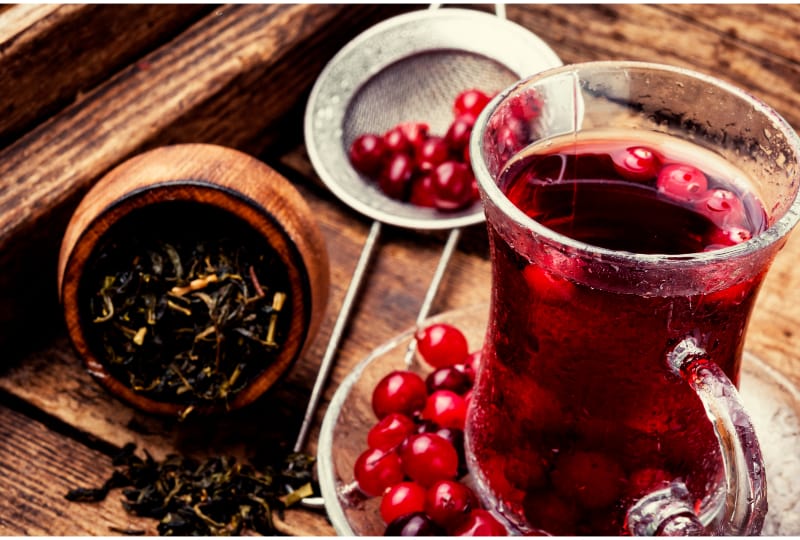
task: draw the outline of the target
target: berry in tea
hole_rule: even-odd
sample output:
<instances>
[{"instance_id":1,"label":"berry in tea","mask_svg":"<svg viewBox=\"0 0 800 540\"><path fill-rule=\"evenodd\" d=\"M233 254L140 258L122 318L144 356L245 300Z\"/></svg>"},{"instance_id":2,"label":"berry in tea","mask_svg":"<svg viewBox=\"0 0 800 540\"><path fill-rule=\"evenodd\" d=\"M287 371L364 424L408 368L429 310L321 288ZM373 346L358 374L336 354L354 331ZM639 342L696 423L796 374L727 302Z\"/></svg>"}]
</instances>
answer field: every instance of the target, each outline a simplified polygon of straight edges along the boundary
<instances>
[{"instance_id":1,"label":"berry in tea","mask_svg":"<svg viewBox=\"0 0 800 540\"><path fill-rule=\"evenodd\" d=\"M467 421L468 458L482 494L522 532L542 531L561 535L626 533L624 522L627 509L645 494L677 480L684 481L701 509L720 503L721 464L715 435L698 399L667 366L664 356L684 337L695 336L735 383L738 376L741 342L761 275L715 292L680 295L636 291L634 284L625 291L603 289L589 279L601 268L592 261L536 252L519 237L512 242L490 222L489 229L494 266L491 322ZM718 249L745 241L766 228L766 213L740 175L719 159L679 142L615 137L605 132L603 138L574 140L515 157L497 183L517 207L543 225L573 239L612 250L652 254L684 254ZM621 282L635 284L635 277L620 275Z\"/></svg>"}]
</instances>

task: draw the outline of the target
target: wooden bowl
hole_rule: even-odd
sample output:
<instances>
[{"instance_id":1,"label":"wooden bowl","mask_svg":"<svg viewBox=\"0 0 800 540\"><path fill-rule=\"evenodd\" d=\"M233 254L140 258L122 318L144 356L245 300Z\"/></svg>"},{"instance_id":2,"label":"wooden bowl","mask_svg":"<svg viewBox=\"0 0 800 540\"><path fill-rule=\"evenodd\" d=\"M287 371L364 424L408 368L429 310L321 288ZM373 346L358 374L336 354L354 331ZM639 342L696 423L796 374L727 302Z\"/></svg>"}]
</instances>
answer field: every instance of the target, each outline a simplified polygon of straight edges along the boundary
<instances>
[{"instance_id":1,"label":"wooden bowl","mask_svg":"<svg viewBox=\"0 0 800 540\"><path fill-rule=\"evenodd\" d=\"M317 331L325 309L329 287L329 265L326 246L309 207L293 186L284 178L260 161L235 150L207 144L186 144L159 148L132 158L113 169L89 191L76 210L68 226L61 246L58 268L58 288L70 339L91 374L114 395L146 412L162 414L181 414L187 408L187 404L157 400L135 391L112 375L104 358L102 348L90 340L87 327L90 323L82 307L87 300L81 290L81 279L91 270L97 253L114 233L112 229L122 218L135 221L142 211L177 202L225 215L235 216L274 249L287 271L288 299L292 315L285 338L273 361L225 404L224 409L236 409L251 403L275 383L303 353ZM218 412L221 406L204 404L195 410L202 413Z\"/></svg>"}]
</instances>

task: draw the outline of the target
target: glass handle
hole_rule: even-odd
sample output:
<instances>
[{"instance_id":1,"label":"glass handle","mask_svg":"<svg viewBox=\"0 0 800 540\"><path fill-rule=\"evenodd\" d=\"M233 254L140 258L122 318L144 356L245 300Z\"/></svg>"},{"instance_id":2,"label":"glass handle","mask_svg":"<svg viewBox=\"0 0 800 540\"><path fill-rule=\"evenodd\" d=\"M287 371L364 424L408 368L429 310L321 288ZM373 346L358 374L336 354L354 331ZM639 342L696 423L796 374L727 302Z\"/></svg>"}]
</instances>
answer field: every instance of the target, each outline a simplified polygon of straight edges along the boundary
<instances>
[{"instance_id":1,"label":"glass handle","mask_svg":"<svg viewBox=\"0 0 800 540\"><path fill-rule=\"evenodd\" d=\"M688 491L681 482L675 482L667 488L648 494L631 507L628 513L629 530L636 535L756 535L760 533L767 511L767 492L765 470L760 447L751 421L742 404L737 390L721 369L691 337L678 344L668 356L669 367L687 382L700 399L712 424L720 446L727 489L723 515L708 528L704 527L693 511Z\"/></svg>"}]
</instances>

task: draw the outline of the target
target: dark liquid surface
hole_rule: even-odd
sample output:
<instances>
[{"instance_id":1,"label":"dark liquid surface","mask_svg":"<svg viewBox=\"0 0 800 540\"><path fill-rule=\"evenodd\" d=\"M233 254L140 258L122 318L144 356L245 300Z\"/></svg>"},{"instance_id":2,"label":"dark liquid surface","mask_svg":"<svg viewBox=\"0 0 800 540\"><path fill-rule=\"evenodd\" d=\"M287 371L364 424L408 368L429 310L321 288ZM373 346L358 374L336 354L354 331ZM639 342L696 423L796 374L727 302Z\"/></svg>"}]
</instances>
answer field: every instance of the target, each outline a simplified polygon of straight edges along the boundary
<instances>
[{"instance_id":1,"label":"dark liquid surface","mask_svg":"<svg viewBox=\"0 0 800 540\"><path fill-rule=\"evenodd\" d=\"M766 220L762 207L752 194L738 192L739 188L708 172L704 173L708 183L707 193L714 189L724 189L735 195L741 203L742 209L736 216L722 217L710 210L700 194L692 201L677 199L658 190L656 176L635 181L627 179L617 169L606 143L595 149L586 148L582 154L558 153L530 157L511 166L503 178L501 186L509 199L533 219L564 235L599 247L645 254L680 254L701 252L714 243L712 239L723 231L726 225L737 225L754 235L766 229Z\"/></svg>"}]
</instances>

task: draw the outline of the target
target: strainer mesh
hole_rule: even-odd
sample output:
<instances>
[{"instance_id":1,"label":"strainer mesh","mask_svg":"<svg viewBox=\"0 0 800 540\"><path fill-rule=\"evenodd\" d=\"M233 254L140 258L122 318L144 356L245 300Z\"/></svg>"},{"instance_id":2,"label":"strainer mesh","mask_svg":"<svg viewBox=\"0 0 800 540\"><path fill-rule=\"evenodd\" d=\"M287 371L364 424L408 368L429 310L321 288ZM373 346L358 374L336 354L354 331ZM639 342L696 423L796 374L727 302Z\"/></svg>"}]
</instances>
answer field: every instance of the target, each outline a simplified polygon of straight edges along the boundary
<instances>
[{"instance_id":1,"label":"strainer mesh","mask_svg":"<svg viewBox=\"0 0 800 540\"><path fill-rule=\"evenodd\" d=\"M429 123L431 134L443 136L453 119L452 105L455 98L462 90L476 88L491 94L500 91L519 79L512 71L497 61L478 54L457 50L435 50L419 53L402 59L386 67L368 80L354 95L348 105L343 128L343 143L347 149L356 137L364 133L381 134L401 122L415 121Z\"/></svg>"}]
</instances>

